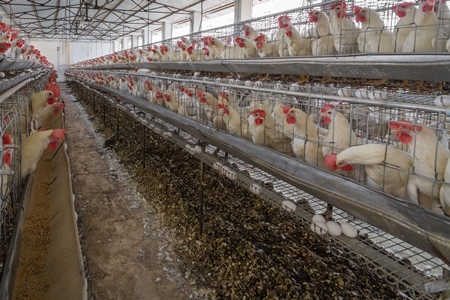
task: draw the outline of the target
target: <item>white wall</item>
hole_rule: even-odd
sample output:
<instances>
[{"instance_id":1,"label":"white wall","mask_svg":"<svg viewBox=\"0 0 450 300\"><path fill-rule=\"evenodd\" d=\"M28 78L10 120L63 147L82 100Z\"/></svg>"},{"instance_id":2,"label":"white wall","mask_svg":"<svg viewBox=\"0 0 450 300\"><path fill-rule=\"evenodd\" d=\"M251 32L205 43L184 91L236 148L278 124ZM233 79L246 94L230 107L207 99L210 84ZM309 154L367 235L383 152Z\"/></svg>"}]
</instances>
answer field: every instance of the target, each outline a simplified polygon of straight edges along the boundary
<instances>
[{"instance_id":1,"label":"white wall","mask_svg":"<svg viewBox=\"0 0 450 300\"><path fill-rule=\"evenodd\" d=\"M112 53L113 49L111 42L100 42L95 41L91 42L61 40L63 41L37 40L31 40L30 44L41 51L41 55L46 56L49 61L54 64L55 69L58 73L58 81L65 81L64 73L65 69L71 64L93 58Z\"/></svg>"}]
</instances>

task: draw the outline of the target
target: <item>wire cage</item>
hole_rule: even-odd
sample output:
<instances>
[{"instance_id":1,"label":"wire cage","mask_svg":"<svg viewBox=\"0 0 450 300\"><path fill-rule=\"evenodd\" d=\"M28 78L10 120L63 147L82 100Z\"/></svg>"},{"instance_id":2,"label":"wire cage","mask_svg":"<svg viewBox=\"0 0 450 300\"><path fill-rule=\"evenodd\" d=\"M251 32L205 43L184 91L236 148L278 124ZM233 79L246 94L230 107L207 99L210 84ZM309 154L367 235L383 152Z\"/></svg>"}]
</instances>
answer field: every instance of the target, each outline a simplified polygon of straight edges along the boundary
<instances>
[{"instance_id":1,"label":"wire cage","mask_svg":"<svg viewBox=\"0 0 450 300\"><path fill-rule=\"evenodd\" d=\"M379 1L355 1L309 1L299 8L246 21L240 23L202 31L179 37L110 54L101 59L95 59L75 64L74 66L93 66L109 64L160 61L196 61L216 59L246 59L276 57L319 56L357 54L359 53L446 52L450 31L450 11L445 1L422 0L417 4L410 2L399 3L393 0Z\"/></svg>"},{"instance_id":2,"label":"wire cage","mask_svg":"<svg viewBox=\"0 0 450 300\"><path fill-rule=\"evenodd\" d=\"M198 151L198 140L189 134L157 117L139 107L127 102L127 97L118 101L106 95L110 101L150 128L152 132L172 141L199 159L208 164L220 174L247 188L262 198L272 202L288 212L294 211L306 227L310 226L311 217L316 214L329 215L337 222L351 222L357 229L359 234L356 240L341 237L323 236L329 243L329 249L339 255L351 257L353 262L364 266L390 284L395 285L400 294L406 298L417 299L434 299L437 286L444 279L443 275L448 271L448 266L437 257L422 251L408 243L373 226L336 207L331 209L329 204L256 167L212 145L206 145L203 151ZM389 115L388 121L408 118L436 130L437 126L432 123L447 122L439 109L417 107L407 106L401 101L395 101L395 93L387 93L391 101L373 101L369 104L355 97L348 97L340 103L344 98L338 95L338 89L326 88L327 94L323 90L319 98L310 93L289 91L288 86L282 86L278 83L253 83L247 82L237 84L226 79L181 77L156 74L135 75L136 80L145 80L152 86L147 96L150 103L155 90L161 94L168 90L173 90L178 99L179 104L187 106L190 100L183 95L192 93L192 97L196 97L198 91L209 93L221 98L234 99L237 113L242 124L252 111L247 106L268 104L268 99L276 104L278 96L283 105L301 109L308 113L313 122L317 121L327 104L335 103L341 113L348 116L355 115L368 117L368 112L379 111L380 115ZM222 128L215 127L219 123L212 121L221 114L215 113L204 103L197 101L199 105L192 103L190 116L185 116L209 126L212 132L228 131L228 127ZM389 138L390 132L380 134L366 125L361 127L361 134L365 134L366 142L396 145L397 141ZM86 75L93 72L72 71L67 77L95 88L99 85ZM399 171L398 166L391 166L386 163L381 163L383 168ZM97 91L99 96L96 101L102 101L101 97L105 97L107 91ZM165 99L156 105L163 105L175 112ZM407 176L415 176L414 171L399 170ZM239 127L233 135L243 134L243 128ZM125 72L116 72L116 76L130 76ZM359 128L352 120L349 129ZM374 116L374 120L385 120L384 116L378 117ZM375 124L379 131L386 125ZM360 184L365 184L365 176L361 176ZM294 202L294 209L284 201ZM335 97L334 101L324 100L330 96ZM322 147L324 142L312 140ZM339 176L350 176L347 174L335 174ZM290 155L281 151L279 155ZM218 105L225 104L218 99ZM140 95L141 99L146 99L145 95ZM177 111L178 115L184 110ZM318 133L320 128L315 126ZM318 88L314 87L316 94ZM309 141L307 136L305 142ZM198 117L203 114L203 118Z\"/></svg>"},{"instance_id":3,"label":"wire cage","mask_svg":"<svg viewBox=\"0 0 450 300\"><path fill-rule=\"evenodd\" d=\"M16 78L11 78L4 85L3 93L0 97L0 114L1 120L0 129L2 137L0 152L2 158L0 182L1 182L0 193L1 198L0 215L0 222L1 226L0 235L0 239L1 271L7 254L12 236L12 232L16 225L18 212L20 208L24 185L24 179L22 179L20 163L21 159L21 153L20 149L23 139L30 134L30 129L28 125L31 121L31 115L30 98L32 94L41 90L48 78L48 74L43 76L40 71L34 71L24 76L17 75Z\"/></svg>"},{"instance_id":4,"label":"wire cage","mask_svg":"<svg viewBox=\"0 0 450 300\"><path fill-rule=\"evenodd\" d=\"M133 74L122 72L113 72L111 76L116 76L122 83L118 88L221 131L225 131L306 163L384 192L395 197L419 203L426 208L442 214L441 207L448 212L447 204L439 195L441 185L447 187L449 178L443 178L450 153L448 149L450 124L444 109L436 106L424 105L433 99L434 95L414 95L408 92L339 88L327 86L303 86L278 82L244 81L232 78L219 78L156 74ZM77 71L76 76L98 85L96 71ZM339 164L348 161L353 163L352 170L330 163L327 159L346 157L347 153L354 153ZM375 163L366 163L365 151L373 151ZM129 86L147 86L146 90L129 89ZM397 176L400 181L392 185L392 176ZM394 157L401 157L406 160L400 164ZM365 99L361 98L362 93L371 95ZM422 187L417 181L429 182ZM414 99L413 103L404 103L408 100ZM409 137L405 140L403 134Z\"/></svg>"}]
</instances>

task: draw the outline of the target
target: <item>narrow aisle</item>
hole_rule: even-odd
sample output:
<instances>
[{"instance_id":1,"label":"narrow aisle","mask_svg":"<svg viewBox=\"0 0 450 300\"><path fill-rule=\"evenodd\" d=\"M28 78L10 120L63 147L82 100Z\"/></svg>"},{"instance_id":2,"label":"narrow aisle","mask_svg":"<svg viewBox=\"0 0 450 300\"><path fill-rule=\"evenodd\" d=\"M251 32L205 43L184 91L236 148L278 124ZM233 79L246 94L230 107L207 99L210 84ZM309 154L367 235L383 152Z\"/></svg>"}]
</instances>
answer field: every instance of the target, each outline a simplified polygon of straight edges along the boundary
<instances>
[{"instance_id":1,"label":"narrow aisle","mask_svg":"<svg viewBox=\"0 0 450 300\"><path fill-rule=\"evenodd\" d=\"M159 300L168 299L173 300L189 298L186 284L182 275L161 264L158 255L168 245L165 236L159 232L158 223L154 216L155 212L135 190L130 178L118 163L113 152L104 148L104 140L95 130L86 113L65 84L61 84L61 94L65 104L65 124L67 132L68 153L71 163L73 188L75 196L75 205L78 216L78 224L87 274L90 299L146 299Z\"/></svg>"}]
</instances>

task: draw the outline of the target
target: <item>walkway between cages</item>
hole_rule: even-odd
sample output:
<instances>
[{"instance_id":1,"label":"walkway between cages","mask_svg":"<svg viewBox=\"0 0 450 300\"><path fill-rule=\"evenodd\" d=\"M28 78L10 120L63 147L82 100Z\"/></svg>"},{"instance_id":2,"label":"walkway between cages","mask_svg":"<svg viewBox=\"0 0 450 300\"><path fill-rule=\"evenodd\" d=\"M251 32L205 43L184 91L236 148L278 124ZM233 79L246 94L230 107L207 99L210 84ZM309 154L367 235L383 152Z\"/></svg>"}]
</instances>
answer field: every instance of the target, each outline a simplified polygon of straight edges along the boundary
<instances>
[{"instance_id":1,"label":"walkway between cages","mask_svg":"<svg viewBox=\"0 0 450 300\"><path fill-rule=\"evenodd\" d=\"M121 169L112 151L106 150L101 136L96 132L83 108L79 105L73 95L61 83L61 96L65 104L65 114L66 140L72 173L72 180L76 212L78 216L78 226L88 286L88 299L162 299L189 299L189 292L183 276L177 273L176 269L163 262L165 257L171 255L166 235L160 230L155 212L135 190L126 172ZM33 285L35 289L39 289L39 284L51 282L41 278L50 276L48 267L52 262L46 261L47 253L36 254L44 259L43 272L28 272L26 281L38 283ZM47 296L48 287L41 286L40 296ZM47 251L46 247L42 247L42 251Z\"/></svg>"}]
</instances>

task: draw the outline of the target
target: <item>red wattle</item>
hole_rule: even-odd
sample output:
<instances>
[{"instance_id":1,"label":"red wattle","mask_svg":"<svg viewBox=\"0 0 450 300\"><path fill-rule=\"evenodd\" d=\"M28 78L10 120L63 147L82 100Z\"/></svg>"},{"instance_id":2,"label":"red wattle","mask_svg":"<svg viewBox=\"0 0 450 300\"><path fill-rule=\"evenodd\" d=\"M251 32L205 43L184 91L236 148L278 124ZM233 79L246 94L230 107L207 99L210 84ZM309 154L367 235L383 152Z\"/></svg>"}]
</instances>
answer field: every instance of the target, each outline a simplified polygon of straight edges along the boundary
<instances>
[{"instance_id":1,"label":"red wattle","mask_svg":"<svg viewBox=\"0 0 450 300\"><path fill-rule=\"evenodd\" d=\"M296 120L296 118L292 116L287 116L286 118L286 122L289 124L295 124Z\"/></svg>"},{"instance_id":2,"label":"red wattle","mask_svg":"<svg viewBox=\"0 0 450 300\"><path fill-rule=\"evenodd\" d=\"M405 144L407 144L411 142L413 138L410 134L402 132L400 132L396 134L397 137L399 141Z\"/></svg>"},{"instance_id":3,"label":"red wattle","mask_svg":"<svg viewBox=\"0 0 450 300\"><path fill-rule=\"evenodd\" d=\"M255 124L260 125L263 123L263 119L259 118L258 118L256 119L255 120Z\"/></svg>"},{"instance_id":4,"label":"red wattle","mask_svg":"<svg viewBox=\"0 0 450 300\"><path fill-rule=\"evenodd\" d=\"M325 155L324 158L324 162L327 167L332 170L337 170L338 168L337 164L336 166L336 161L337 157L336 153L332 153L331 155Z\"/></svg>"},{"instance_id":5,"label":"red wattle","mask_svg":"<svg viewBox=\"0 0 450 300\"><path fill-rule=\"evenodd\" d=\"M347 165L346 165L340 168L344 171L353 171L353 167L349 164Z\"/></svg>"}]
</instances>

